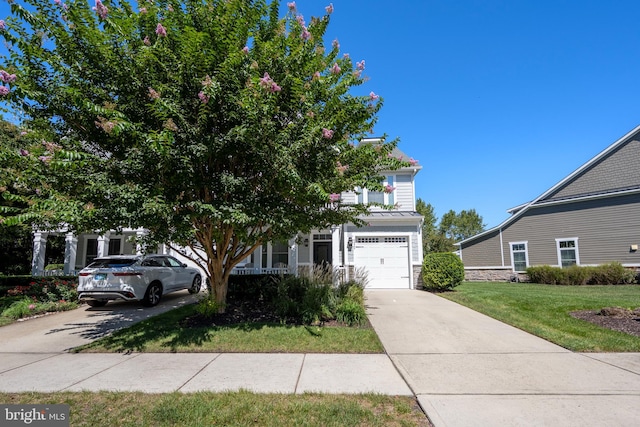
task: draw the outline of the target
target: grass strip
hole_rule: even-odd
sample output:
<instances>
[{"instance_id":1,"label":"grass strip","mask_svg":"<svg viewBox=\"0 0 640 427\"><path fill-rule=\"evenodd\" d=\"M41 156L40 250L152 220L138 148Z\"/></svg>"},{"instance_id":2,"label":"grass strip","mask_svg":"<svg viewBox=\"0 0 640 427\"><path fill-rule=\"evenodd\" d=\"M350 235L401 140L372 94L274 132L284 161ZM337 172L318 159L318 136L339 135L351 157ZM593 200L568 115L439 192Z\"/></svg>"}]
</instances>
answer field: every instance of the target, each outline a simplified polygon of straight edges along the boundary
<instances>
[{"instance_id":1,"label":"grass strip","mask_svg":"<svg viewBox=\"0 0 640 427\"><path fill-rule=\"evenodd\" d=\"M383 348L375 332L370 326L360 327L332 326L328 327L259 323L246 323L228 326L193 327L184 325L184 319L195 313L195 305L188 305L160 315L115 332L111 335L75 349L76 352L241 352L270 353L274 352L287 353L383 353Z\"/></svg>"},{"instance_id":2,"label":"grass strip","mask_svg":"<svg viewBox=\"0 0 640 427\"><path fill-rule=\"evenodd\" d=\"M635 308L640 307L640 285L594 286L563 286L517 283L485 282L464 282L452 292L438 294L443 297L550 341L573 351L584 352L640 352L640 337L606 329L572 317L570 312L584 310L599 310L605 307L614 307Z\"/></svg>"},{"instance_id":3,"label":"grass strip","mask_svg":"<svg viewBox=\"0 0 640 427\"><path fill-rule=\"evenodd\" d=\"M70 426L77 426L194 426L198 427L215 425L232 426L386 426L431 426L414 398L378 395L374 394L347 395L304 394L298 395L276 394L257 394L245 391L222 393L203 392L193 393L147 394L139 392L68 392L46 393L0 393L0 402L8 404L70 404Z\"/></svg>"}]
</instances>

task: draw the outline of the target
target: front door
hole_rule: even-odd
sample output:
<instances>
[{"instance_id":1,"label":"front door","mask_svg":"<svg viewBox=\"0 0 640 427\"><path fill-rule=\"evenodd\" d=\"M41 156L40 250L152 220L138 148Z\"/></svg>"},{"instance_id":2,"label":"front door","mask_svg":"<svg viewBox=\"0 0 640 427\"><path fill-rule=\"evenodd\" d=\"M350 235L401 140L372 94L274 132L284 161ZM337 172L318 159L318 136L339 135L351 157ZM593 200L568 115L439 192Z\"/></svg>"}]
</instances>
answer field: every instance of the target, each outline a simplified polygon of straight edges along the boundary
<instances>
[{"instance_id":1,"label":"front door","mask_svg":"<svg viewBox=\"0 0 640 427\"><path fill-rule=\"evenodd\" d=\"M313 242L313 258L314 264L322 266L331 265L332 261L332 243L329 241L325 242Z\"/></svg>"}]
</instances>

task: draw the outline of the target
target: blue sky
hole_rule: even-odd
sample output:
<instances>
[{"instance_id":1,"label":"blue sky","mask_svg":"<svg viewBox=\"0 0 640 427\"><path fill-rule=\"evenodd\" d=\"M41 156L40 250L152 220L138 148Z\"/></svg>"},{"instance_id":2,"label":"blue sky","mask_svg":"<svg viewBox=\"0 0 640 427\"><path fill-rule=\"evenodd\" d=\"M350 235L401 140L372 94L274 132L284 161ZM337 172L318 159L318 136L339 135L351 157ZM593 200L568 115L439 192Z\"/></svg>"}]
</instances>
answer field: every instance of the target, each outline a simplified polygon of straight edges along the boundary
<instances>
[{"instance_id":1,"label":"blue sky","mask_svg":"<svg viewBox=\"0 0 640 427\"><path fill-rule=\"evenodd\" d=\"M365 60L369 82L354 91L358 94L377 93L385 99L374 134L400 138L399 148L419 161L423 168L416 180L416 196L433 205L439 217L449 210L476 209L490 228L508 217L506 210L538 196L640 123L640 25L640 2L629 0L387 0L297 0L297 7L308 23L311 16L324 14L324 7L331 1L335 7L327 35L328 41L338 38L343 53L349 53L354 61ZM8 16L8 6L5 0L0 3L0 18Z\"/></svg>"},{"instance_id":2,"label":"blue sky","mask_svg":"<svg viewBox=\"0 0 640 427\"><path fill-rule=\"evenodd\" d=\"M368 95L371 90L385 98L375 133L401 138L399 148L419 161L423 168L416 180L417 196L433 205L438 217L449 210L476 209L490 228L508 218L506 210L537 197L640 123L640 1L546 0L415 0L379 1L332 0L334 9L327 35L328 39L339 38L342 52L348 52L354 60L364 59L370 81L359 90ZM297 0L297 8L306 18L324 13L325 2L314 0Z\"/></svg>"}]
</instances>

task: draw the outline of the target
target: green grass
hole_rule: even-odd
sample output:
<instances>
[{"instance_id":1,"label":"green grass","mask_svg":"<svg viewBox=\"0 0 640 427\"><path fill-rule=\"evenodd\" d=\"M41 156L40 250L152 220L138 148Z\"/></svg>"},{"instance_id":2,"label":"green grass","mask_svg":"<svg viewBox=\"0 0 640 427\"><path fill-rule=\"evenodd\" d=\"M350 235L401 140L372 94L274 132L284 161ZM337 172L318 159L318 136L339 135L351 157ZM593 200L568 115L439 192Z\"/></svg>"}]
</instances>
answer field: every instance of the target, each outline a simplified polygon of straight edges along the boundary
<instances>
[{"instance_id":1,"label":"green grass","mask_svg":"<svg viewBox=\"0 0 640 427\"><path fill-rule=\"evenodd\" d=\"M383 353L383 348L375 332L369 327L337 327L299 326L272 324L248 323L230 326L202 327L181 327L181 320L195 313L196 305L190 305L162 314L76 349L83 352L269 352L310 353Z\"/></svg>"},{"instance_id":2,"label":"green grass","mask_svg":"<svg viewBox=\"0 0 640 427\"><path fill-rule=\"evenodd\" d=\"M413 398L375 395L331 395L309 394L296 395L276 394L258 394L242 391L225 393L202 392L190 394L179 393L153 394L118 392L100 392L18 393L0 393L0 402L11 404L49 404L60 403L70 405L70 426L209 426L213 425L228 426L355 426L429 426L427 419Z\"/></svg>"},{"instance_id":3,"label":"green grass","mask_svg":"<svg viewBox=\"0 0 640 427\"><path fill-rule=\"evenodd\" d=\"M561 286L515 283L475 282L464 282L452 292L439 294L445 298L451 300L555 343L573 351L588 352L640 352L640 337L610 330L570 316L570 312L584 310L598 310L605 307L614 307L635 308L640 307L640 285L599 286Z\"/></svg>"}]
</instances>

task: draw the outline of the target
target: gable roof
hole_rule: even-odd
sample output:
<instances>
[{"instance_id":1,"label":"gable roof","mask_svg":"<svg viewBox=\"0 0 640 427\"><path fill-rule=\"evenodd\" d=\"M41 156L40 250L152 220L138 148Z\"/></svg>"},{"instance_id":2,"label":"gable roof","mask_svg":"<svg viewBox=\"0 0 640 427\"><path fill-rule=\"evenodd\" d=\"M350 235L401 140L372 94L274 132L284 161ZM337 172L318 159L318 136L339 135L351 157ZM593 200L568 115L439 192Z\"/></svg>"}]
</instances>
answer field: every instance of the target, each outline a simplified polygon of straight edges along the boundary
<instances>
[{"instance_id":1,"label":"gable roof","mask_svg":"<svg viewBox=\"0 0 640 427\"><path fill-rule=\"evenodd\" d=\"M415 173L423 168L418 161L407 155L401 150L396 146L391 151L390 155L402 161L413 163L409 166L401 168L401 170L413 170L414 174ZM383 141L383 137L373 137L371 138L366 138L362 139L359 143L366 144L374 144L379 143Z\"/></svg>"},{"instance_id":2,"label":"gable roof","mask_svg":"<svg viewBox=\"0 0 640 427\"><path fill-rule=\"evenodd\" d=\"M640 126L637 126L573 172L549 189L531 201L512 208L507 211L513 215L495 227L456 243L458 245L471 241L501 229L512 223L530 209L540 206L574 201L608 197L608 196L640 191L640 171L635 170L636 176L632 176L630 181L625 185L611 186L611 182L605 182L598 188L580 192L584 187L577 186L571 191L562 192L583 177L590 171L594 171L604 160L631 141L640 134ZM637 162L640 153L632 152L633 156L630 160Z\"/></svg>"}]
</instances>

